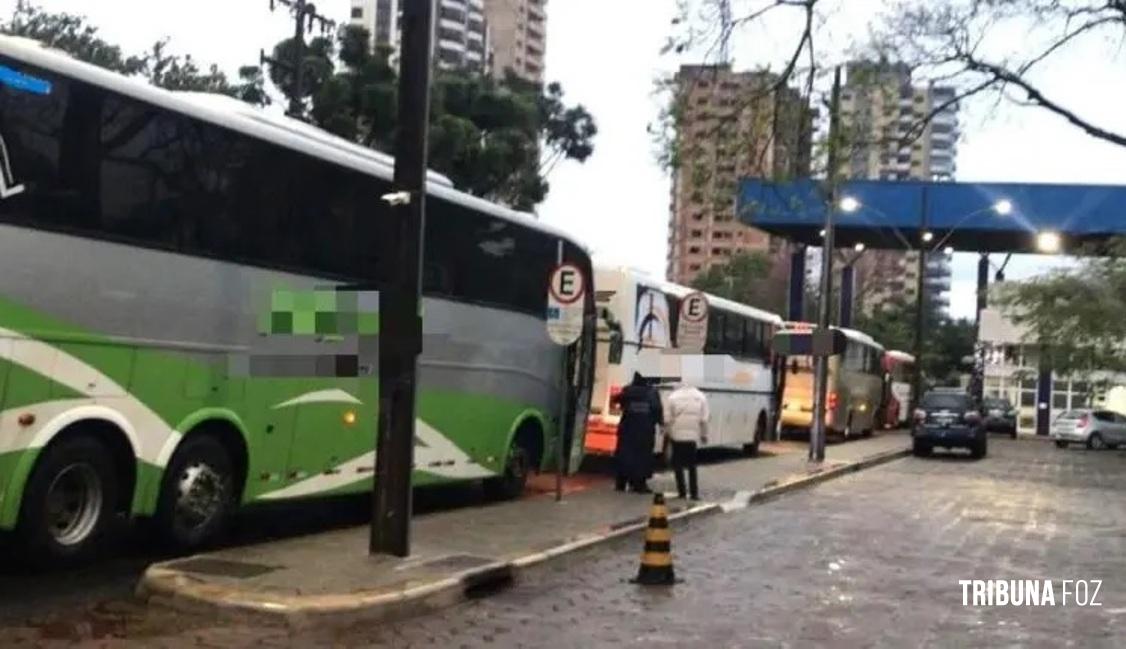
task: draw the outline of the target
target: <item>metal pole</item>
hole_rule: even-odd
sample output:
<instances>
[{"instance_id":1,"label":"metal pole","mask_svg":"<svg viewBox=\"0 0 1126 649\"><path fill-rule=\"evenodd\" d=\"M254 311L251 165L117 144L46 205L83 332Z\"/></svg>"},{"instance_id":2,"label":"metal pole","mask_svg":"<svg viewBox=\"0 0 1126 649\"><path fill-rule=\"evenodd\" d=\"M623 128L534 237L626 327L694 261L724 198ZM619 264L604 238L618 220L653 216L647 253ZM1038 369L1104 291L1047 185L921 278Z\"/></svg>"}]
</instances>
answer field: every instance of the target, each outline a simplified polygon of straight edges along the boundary
<instances>
[{"instance_id":1,"label":"metal pole","mask_svg":"<svg viewBox=\"0 0 1126 649\"><path fill-rule=\"evenodd\" d=\"M985 345L981 338L981 325L982 313L987 306L987 297L990 265L988 253L983 253L979 256L977 279L977 299L975 315L975 345L974 364L972 380L972 394L979 403L984 397Z\"/></svg>"},{"instance_id":2,"label":"metal pole","mask_svg":"<svg viewBox=\"0 0 1126 649\"><path fill-rule=\"evenodd\" d=\"M826 210L822 254L818 328L825 329L829 328L831 316L832 273L834 242L833 216L837 208L838 144L841 71L838 65L835 70L830 109L830 124L827 163L827 175L830 203ZM826 424L826 404L828 380L828 356L817 356L815 360L815 385L812 422L810 438L809 461L823 462L825 454Z\"/></svg>"},{"instance_id":3,"label":"metal pole","mask_svg":"<svg viewBox=\"0 0 1126 649\"><path fill-rule=\"evenodd\" d=\"M560 392L556 438L556 464L555 501L559 503L562 499L562 494L565 448L565 431L567 402L568 370L568 358L570 346L564 346L560 348L562 352Z\"/></svg>"},{"instance_id":4,"label":"metal pole","mask_svg":"<svg viewBox=\"0 0 1126 649\"><path fill-rule=\"evenodd\" d=\"M913 353L915 357L915 361L912 390L912 409L917 408L922 396L922 381L924 360L923 355L923 335L925 304L926 300L925 291L925 280L927 249L925 244L920 243L918 250L918 259L916 291L917 295L914 329L914 336ZM926 226L927 197L927 191L924 185L922 193L920 241Z\"/></svg>"},{"instance_id":5,"label":"metal pole","mask_svg":"<svg viewBox=\"0 0 1126 649\"><path fill-rule=\"evenodd\" d=\"M405 194L409 200L396 200L386 213L372 216L391 219L396 260L392 267L397 275L382 294L380 302L381 320L379 344L379 413L376 446L373 512L369 549L370 553L407 557L410 551L411 479L413 464L417 360L422 348L421 289L422 246L425 226L425 196L433 15L433 0L408 0L402 4L402 35L399 89L399 127L395 147L394 187L400 198Z\"/></svg>"},{"instance_id":6,"label":"metal pole","mask_svg":"<svg viewBox=\"0 0 1126 649\"><path fill-rule=\"evenodd\" d=\"M855 268L853 263L848 263L842 269L842 273L840 294L839 317L839 325L843 328L847 328L851 327L852 322L855 282Z\"/></svg>"},{"instance_id":7,"label":"metal pole","mask_svg":"<svg viewBox=\"0 0 1126 649\"><path fill-rule=\"evenodd\" d=\"M800 321L804 319L805 279L806 271L806 246L802 244L796 244L790 254L790 265L788 307L788 321Z\"/></svg>"},{"instance_id":8,"label":"metal pole","mask_svg":"<svg viewBox=\"0 0 1126 649\"><path fill-rule=\"evenodd\" d=\"M556 502L560 502L562 498L562 480L564 468L564 431L566 414L568 377L567 378L568 362L568 354L569 346L562 346L560 349L562 354L558 416L556 430L556 464L555 497ZM563 263L563 244L561 240L557 244L557 265Z\"/></svg>"},{"instance_id":9,"label":"metal pole","mask_svg":"<svg viewBox=\"0 0 1126 649\"><path fill-rule=\"evenodd\" d=\"M1049 434L1050 430L1051 398L1053 390L1053 375L1046 345L1039 345L1038 375L1036 397L1036 435L1045 436Z\"/></svg>"}]
</instances>

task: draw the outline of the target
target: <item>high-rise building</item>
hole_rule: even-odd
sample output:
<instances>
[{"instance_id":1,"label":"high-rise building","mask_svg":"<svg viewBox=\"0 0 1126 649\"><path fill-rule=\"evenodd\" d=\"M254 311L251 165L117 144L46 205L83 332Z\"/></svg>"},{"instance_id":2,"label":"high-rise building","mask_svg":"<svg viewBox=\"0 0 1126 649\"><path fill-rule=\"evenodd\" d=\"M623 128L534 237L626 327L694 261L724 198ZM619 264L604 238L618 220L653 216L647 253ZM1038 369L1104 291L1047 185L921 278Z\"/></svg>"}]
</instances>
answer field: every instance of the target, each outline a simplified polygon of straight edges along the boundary
<instances>
[{"instance_id":1,"label":"high-rise building","mask_svg":"<svg viewBox=\"0 0 1126 649\"><path fill-rule=\"evenodd\" d=\"M546 46L546 0L485 0L485 11L489 22L495 54L491 66L492 75L502 80L509 71L522 79L537 83L543 83Z\"/></svg>"},{"instance_id":2,"label":"high-rise building","mask_svg":"<svg viewBox=\"0 0 1126 649\"><path fill-rule=\"evenodd\" d=\"M465 69L489 73L492 65L492 53L489 27L485 15L483 0L438 0L436 5L435 28L433 44L436 65L443 69ZM391 48L392 60L397 62L399 50L399 17L401 0L352 0L351 23L365 27L371 34L373 46Z\"/></svg>"},{"instance_id":3,"label":"high-rise building","mask_svg":"<svg viewBox=\"0 0 1126 649\"><path fill-rule=\"evenodd\" d=\"M350 23L367 29L371 37L373 45L387 47L397 53L399 49L399 0L352 0Z\"/></svg>"},{"instance_id":4,"label":"high-rise building","mask_svg":"<svg viewBox=\"0 0 1126 649\"><path fill-rule=\"evenodd\" d=\"M844 172L850 178L859 179L943 181L952 179L956 171L956 146L958 130L957 105L946 105L956 97L953 88L936 85L913 85L908 67L870 62L853 62L846 67L846 81L841 94L841 112L843 131L849 153ZM917 286L917 253L889 250L871 250L856 264L856 294L861 308L868 313L896 300L914 303ZM928 255L924 278L926 296L943 312L948 307L951 278L950 255L943 250Z\"/></svg>"},{"instance_id":5,"label":"high-rise building","mask_svg":"<svg viewBox=\"0 0 1126 649\"><path fill-rule=\"evenodd\" d=\"M764 251L780 262L786 249L785 241L742 223L735 213L738 180L743 177L772 177L780 173L808 176L812 117L808 104L796 90L785 88L776 92L777 76L759 72L735 72L727 65L682 65L675 79L677 108L676 145L678 160L672 176L667 266L669 280L687 285L712 265L726 263L733 254L750 251Z\"/></svg>"}]
</instances>

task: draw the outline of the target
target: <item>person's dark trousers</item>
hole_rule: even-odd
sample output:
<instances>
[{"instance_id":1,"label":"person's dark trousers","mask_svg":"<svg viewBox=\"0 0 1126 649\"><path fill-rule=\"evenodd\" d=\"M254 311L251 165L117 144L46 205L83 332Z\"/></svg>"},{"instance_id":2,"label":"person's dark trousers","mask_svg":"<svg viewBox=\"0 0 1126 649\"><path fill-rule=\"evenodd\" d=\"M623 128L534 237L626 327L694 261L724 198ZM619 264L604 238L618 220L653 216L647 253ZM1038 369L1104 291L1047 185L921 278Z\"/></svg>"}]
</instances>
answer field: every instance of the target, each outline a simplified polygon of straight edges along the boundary
<instances>
[{"instance_id":1,"label":"person's dark trousers","mask_svg":"<svg viewBox=\"0 0 1126 649\"><path fill-rule=\"evenodd\" d=\"M697 444L693 442L684 442L672 441L672 464L674 471L678 494L680 498L686 498L686 493L694 500L698 500L697 463ZM688 490L685 489L685 469L688 474Z\"/></svg>"},{"instance_id":2,"label":"person's dark trousers","mask_svg":"<svg viewBox=\"0 0 1126 649\"><path fill-rule=\"evenodd\" d=\"M626 477L620 473L616 473L615 478L615 489L618 491L624 491L626 487L627 483Z\"/></svg>"}]
</instances>

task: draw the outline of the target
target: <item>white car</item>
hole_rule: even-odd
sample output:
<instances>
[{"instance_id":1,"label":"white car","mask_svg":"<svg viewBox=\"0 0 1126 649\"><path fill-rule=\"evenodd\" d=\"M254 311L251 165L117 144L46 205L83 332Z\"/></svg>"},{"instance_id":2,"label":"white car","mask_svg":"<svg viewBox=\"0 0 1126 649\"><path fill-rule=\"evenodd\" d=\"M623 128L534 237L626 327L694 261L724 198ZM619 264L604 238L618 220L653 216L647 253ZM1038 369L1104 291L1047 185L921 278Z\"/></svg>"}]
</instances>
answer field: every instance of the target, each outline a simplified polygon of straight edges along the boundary
<instances>
[{"instance_id":1,"label":"white car","mask_svg":"<svg viewBox=\"0 0 1126 649\"><path fill-rule=\"evenodd\" d=\"M1120 444L1126 444L1126 416L1107 410L1082 409L1065 411L1053 421L1050 433L1057 447L1064 448L1073 443L1085 444L1088 449L1116 448Z\"/></svg>"}]
</instances>

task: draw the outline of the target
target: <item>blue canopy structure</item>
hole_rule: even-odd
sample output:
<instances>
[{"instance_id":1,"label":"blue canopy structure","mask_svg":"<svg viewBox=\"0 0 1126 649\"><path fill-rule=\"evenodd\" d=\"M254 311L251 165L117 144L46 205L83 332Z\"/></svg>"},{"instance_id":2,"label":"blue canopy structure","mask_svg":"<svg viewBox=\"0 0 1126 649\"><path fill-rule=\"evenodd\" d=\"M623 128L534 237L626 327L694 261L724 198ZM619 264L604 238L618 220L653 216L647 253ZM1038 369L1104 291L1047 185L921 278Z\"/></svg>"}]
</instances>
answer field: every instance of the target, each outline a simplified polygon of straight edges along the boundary
<instances>
[{"instance_id":1,"label":"blue canopy structure","mask_svg":"<svg viewBox=\"0 0 1126 649\"><path fill-rule=\"evenodd\" d=\"M1041 252L1045 235L1057 238L1063 251L1126 234L1126 186L902 181L849 181L842 184L835 216L837 245L843 247L861 243L869 247L899 249L918 247L925 237L932 246L941 241L960 251L1030 253ZM756 179L742 180L737 199L738 217L747 224L797 242L819 245L828 201L819 181L804 179L788 182L772 182Z\"/></svg>"}]
</instances>

